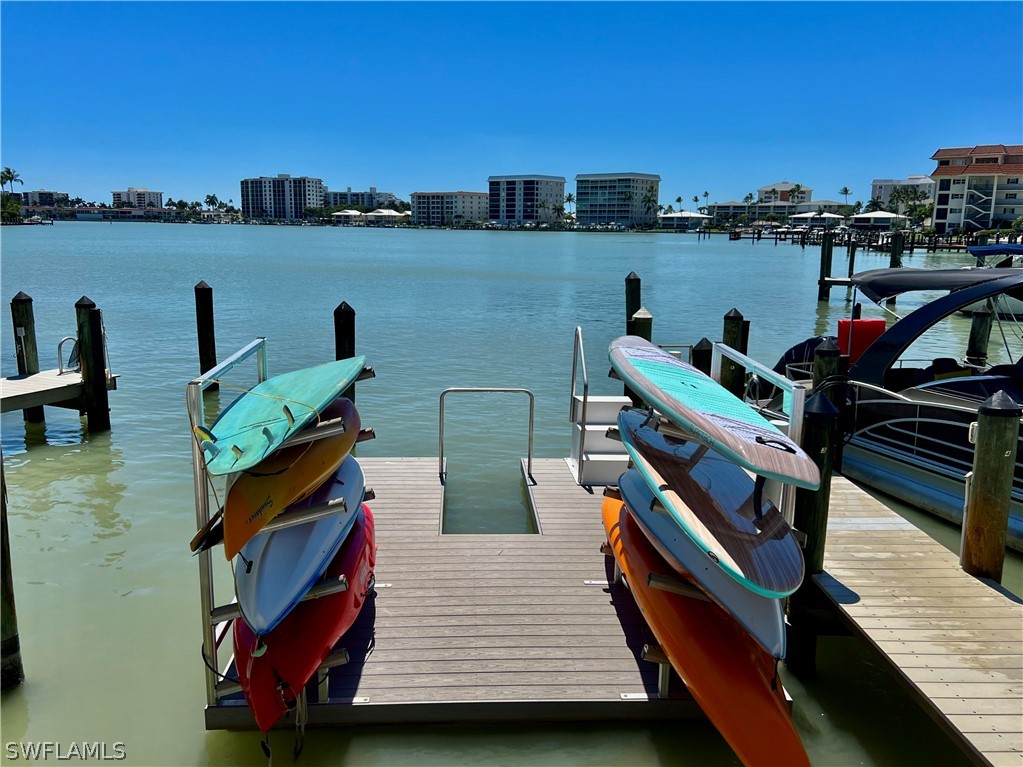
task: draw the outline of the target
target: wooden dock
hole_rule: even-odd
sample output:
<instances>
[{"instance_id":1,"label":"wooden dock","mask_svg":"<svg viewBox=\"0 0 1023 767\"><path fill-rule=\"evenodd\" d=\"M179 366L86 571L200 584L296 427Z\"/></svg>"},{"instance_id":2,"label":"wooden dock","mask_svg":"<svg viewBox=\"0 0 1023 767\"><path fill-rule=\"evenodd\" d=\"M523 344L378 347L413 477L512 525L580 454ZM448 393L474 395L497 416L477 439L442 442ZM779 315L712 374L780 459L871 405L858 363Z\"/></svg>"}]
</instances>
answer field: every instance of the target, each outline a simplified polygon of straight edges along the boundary
<instances>
[{"instance_id":1,"label":"wooden dock","mask_svg":"<svg viewBox=\"0 0 1023 767\"><path fill-rule=\"evenodd\" d=\"M677 697L658 697L658 666L641 658L643 646L653 640L629 593L621 586L609 587L610 561L598 550L605 537L601 520L602 487L591 492L575 484L565 459L534 459L531 493L540 534L441 535L442 490L436 458L360 458L373 500L378 549L376 594L342 642L351 662L330 670L328 703L309 705L309 724L631 720L678 719L703 717L680 683ZM255 726L243 700L235 696L206 709L206 728L250 729Z\"/></svg>"},{"instance_id":2,"label":"wooden dock","mask_svg":"<svg viewBox=\"0 0 1023 767\"><path fill-rule=\"evenodd\" d=\"M77 408L85 392L85 386L81 372L65 370L62 374L57 368L32 374L0 378L0 412L4 413L40 406L55 406ZM116 390L118 374L108 374L107 379L107 390Z\"/></svg>"},{"instance_id":3,"label":"wooden dock","mask_svg":"<svg viewBox=\"0 0 1023 767\"><path fill-rule=\"evenodd\" d=\"M598 550L605 537L600 520L601 490L577 486L565 459L534 459L533 482L527 484L540 535L441 535L443 496L436 458L360 458L376 499L371 503L377 523L377 593L343 642L351 661L330 671L328 701L309 706L309 725L458 722L680 719L703 716L679 683L666 700L657 694L658 667L642 659L643 645L653 640L627 591L610 584L610 563ZM897 672L920 703L977 764L1023 765L1023 611L1018 600L961 572L955 556L847 480L834 477L825 573L814 578L852 632L863 636ZM236 695L206 709L207 729L249 729L255 726L242 698Z\"/></svg>"},{"instance_id":4,"label":"wooden dock","mask_svg":"<svg viewBox=\"0 0 1023 767\"><path fill-rule=\"evenodd\" d=\"M844 478L835 476L832 481L832 495L825 553L825 572L813 578L838 610L844 623L878 650L919 703L979 764L1023 766L1023 607L1020 600L993 586L963 573L958 564L958 557Z\"/></svg>"}]
</instances>

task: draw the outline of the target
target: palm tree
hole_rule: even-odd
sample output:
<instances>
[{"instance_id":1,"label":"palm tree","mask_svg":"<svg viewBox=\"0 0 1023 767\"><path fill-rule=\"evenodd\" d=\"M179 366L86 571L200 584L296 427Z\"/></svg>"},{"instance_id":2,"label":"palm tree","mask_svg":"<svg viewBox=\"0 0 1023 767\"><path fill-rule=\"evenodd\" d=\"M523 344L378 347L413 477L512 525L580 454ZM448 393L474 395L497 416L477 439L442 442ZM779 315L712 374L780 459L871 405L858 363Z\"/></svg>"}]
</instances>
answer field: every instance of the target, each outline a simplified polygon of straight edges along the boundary
<instances>
[{"instance_id":1,"label":"palm tree","mask_svg":"<svg viewBox=\"0 0 1023 767\"><path fill-rule=\"evenodd\" d=\"M216 208L219 201L215 194L205 196L205 205L210 209Z\"/></svg>"},{"instance_id":2,"label":"palm tree","mask_svg":"<svg viewBox=\"0 0 1023 767\"><path fill-rule=\"evenodd\" d=\"M679 197L676 197L675 202L678 204L680 212L682 209L682 204L683 200L681 196L677 196Z\"/></svg>"},{"instance_id":3,"label":"palm tree","mask_svg":"<svg viewBox=\"0 0 1023 767\"><path fill-rule=\"evenodd\" d=\"M749 193L743 197L743 201L747 208L746 215L748 220L750 213L749 208L755 198L754 193Z\"/></svg>"},{"instance_id":4,"label":"palm tree","mask_svg":"<svg viewBox=\"0 0 1023 767\"><path fill-rule=\"evenodd\" d=\"M541 200L538 204L538 208L541 214L542 214L550 207L549 203L545 200Z\"/></svg>"},{"instance_id":5,"label":"palm tree","mask_svg":"<svg viewBox=\"0 0 1023 767\"><path fill-rule=\"evenodd\" d=\"M847 186L843 186L839 191L839 194L843 195L845 199L845 204L848 205L848 197L851 193L851 190Z\"/></svg>"},{"instance_id":6,"label":"palm tree","mask_svg":"<svg viewBox=\"0 0 1023 767\"><path fill-rule=\"evenodd\" d=\"M693 199L694 205L694 209L698 206L699 202L699 195L694 195L692 199Z\"/></svg>"},{"instance_id":7,"label":"palm tree","mask_svg":"<svg viewBox=\"0 0 1023 767\"><path fill-rule=\"evenodd\" d=\"M709 200L709 191L704 191L702 197L703 195L704 201L704 209L708 208Z\"/></svg>"},{"instance_id":8,"label":"palm tree","mask_svg":"<svg viewBox=\"0 0 1023 767\"><path fill-rule=\"evenodd\" d=\"M0 183L0 191L2 188L3 184L11 184L11 193L13 196L13 183L16 182L23 185L24 183L21 178L19 173L8 167L4 167L2 172L0 172L0 176L2 176L2 183Z\"/></svg>"},{"instance_id":9,"label":"palm tree","mask_svg":"<svg viewBox=\"0 0 1023 767\"><path fill-rule=\"evenodd\" d=\"M565 204L570 205L574 205L575 201L575 197L573 193L570 192L565 195Z\"/></svg>"}]
</instances>

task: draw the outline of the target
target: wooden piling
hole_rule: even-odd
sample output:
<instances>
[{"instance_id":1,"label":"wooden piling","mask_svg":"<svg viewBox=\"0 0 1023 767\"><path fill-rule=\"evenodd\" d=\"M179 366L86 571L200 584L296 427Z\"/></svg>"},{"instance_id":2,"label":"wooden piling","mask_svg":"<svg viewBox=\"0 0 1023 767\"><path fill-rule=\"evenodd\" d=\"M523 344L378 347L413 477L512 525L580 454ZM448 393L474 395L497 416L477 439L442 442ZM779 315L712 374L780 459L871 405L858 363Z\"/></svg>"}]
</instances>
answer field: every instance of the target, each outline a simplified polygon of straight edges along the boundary
<instances>
[{"instance_id":1,"label":"wooden piling","mask_svg":"<svg viewBox=\"0 0 1023 767\"><path fill-rule=\"evenodd\" d=\"M904 234L901 230L893 231L890 243L890 268L902 268L902 257L904 249Z\"/></svg>"},{"instance_id":2,"label":"wooden piling","mask_svg":"<svg viewBox=\"0 0 1023 767\"><path fill-rule=\"evenodd\" d=\"M820 265L818 285L818 301L827 301L829 297L830 286L827 281L831 274L833 256L834 232L823 232L821 239L821 244Z\"/></svg>"},{"instance_id":3,"label":"wooden piling","mask_svg":"<svg viewBox=\"0 0 1023 767\"><path fill-rule=\"evenodd\" d=\"M107 380L102 325L102 315L96 304L84 295L75 305L78 335L78 345L81 363L84 392L81 409L87 414L90 434L110 430Z\"/></svg>"},{"instance_id":4,"label":"wooden piling","mask_svg":"<svg viewBox=\"0 0 1023 767\"><path fill-rule=\"evenodd\" d=\"M18 375L24 375L40 373L34 320L33 299L23 292L19 292L11 301L11 311L15 336L15 344ZM45 418L43 405L23 410L23 421L30 423L43 423Z\"/></svg>"},{"instance_id":5,"label":"wooden piling","mask_svg":"<svg viewBox=\"0 0 1023 767\"><path fill-rule=\"evenodd\" d=\"M976 577L988 578L1000 583L1002 578L1011 495L1019 432L1019 422L1023 409L1005 391L999 391L987 399L978 410L978 419L975 429L976 440L972 475L969 482L962 528L960 563L964 571Z\"/></svg>"},{"instance_id":6,"label":"wooden piling","mask_svg":"<svg viewBox=\"0 0 1023 767\"><path fill-rule=\"evenodd\" d=\"M704 336L693 347L691 351L691 364L705 374L709 376L711 372L712 365L713 343Z\"/></svg>"},{"instance_id":7,"label":"wooden piling","mask_svg":"<svg viewBox=\"0 0 1023 767\"><path fill-rule=\"evenodd\" d=\"M641 309L641 279L633 270L625 279L625 335L634 335L633 316Z\"/></svg>"},{"instance_id":8,"label":"wooden piling","mask_svg":"<svg viewBox=\"0 0 1023 767\"><path fill-rule=\"evenodd\" d=\"M2 504L0 519L0 555L2 571L2 583L0 587L0 648L0 689L6 690L19 686L24 679L24 673L21 655L12 572L7 514L7 495L5 477L0 459L0 504Z\"/></svg>"},{"instance_id":9,"label":"wooden piling","mask_svg":"<svg viewBox=\"0 0 1023 767\"><path fill-rule=\"evenodd\" d=\"M858 244L856 240L850 239L848 250L848 271L847 275L850 279L854 273L855 258Z\"/></svg>"},{"instance_id":10,"label":"wooden piling","mask_svg":"<svg viewBox=\"0 0 1023 767\"><path fill-rule=\"evenodd\" d=\"M214 323L213 288L203 280L194 286L196 321L200 370L200 376L217 366L217 358ZM219 387L217 383L213 383L206 390L214 390Z\"/></svg>"},{"instance_id":11,"label":"wooden piling","mask_svg":"<svg viewBox=\"0 0 1023 767\"><path fill-rule=\"evenodd\" d=\"M744 345L743 339L744 331L744 316L734 307L724 315L722 340L724 344L741 352ZM721 385L736 396L742 397L745 387L745 369L731 360L726 358L721 361ZM748 325L745 334L748 340Z\"/></svg>"},{"instance_id":12,"label":"wooden piling","mask_svg":"<svg viewBox=\"0 0 1023 767\"><path fill-rule=\"evenodd\" d=\"M652 330L653 316L645 307L641 307L633 316L633 322L634 334L648 341L652 341Z\"/></svg>"},{"instance_id":13,"label":"wooden piling","mask_svg":"<svg viewBox=\"0 0 1023 767\"><path fill-rule=\"evenodd\" d=\"M988 357L988 347L993 323L994 313L991 308L991 298L985 305L976 309L971 316L971 324L965 360L967 364L981 366L985 365Z\"/></svg>"},{"instance_id":14,"label":"wooden piling","mask_svg":"<svg viewBox=\"0 0 1023 767\"><path fill-rule=\"evenodd\" d=\"M342 301L335 309L333 313L335 344L335 360L348 359L356 355L356 312L346 301ZM353 382L342 395L355 402L355 386Z\"/></svg>"}]
</instances>

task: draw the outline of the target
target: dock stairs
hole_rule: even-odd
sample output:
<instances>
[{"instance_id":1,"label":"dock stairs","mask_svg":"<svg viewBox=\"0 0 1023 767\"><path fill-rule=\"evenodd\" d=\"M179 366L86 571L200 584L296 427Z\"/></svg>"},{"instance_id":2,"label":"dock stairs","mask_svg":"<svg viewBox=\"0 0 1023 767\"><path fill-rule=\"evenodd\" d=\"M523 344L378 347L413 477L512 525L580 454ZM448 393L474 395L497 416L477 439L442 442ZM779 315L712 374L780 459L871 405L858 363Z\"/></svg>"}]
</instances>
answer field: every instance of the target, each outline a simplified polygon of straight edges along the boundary
<instances>
[{"instance_id":1,"label":"dock stairs","mask_svg":"<svg viewBox=\"0 0 1023 767\"><path fill-rule=\"evenodd\" d=\"M629 457L622 443L607 436L608 428L617 427L617 416L622 407L633 404L627 396L590 396L581 329L577 327L575 331L570 399L569 421L572 425L572 436L570 456L566 459L577 484L585 486L604 486L617 484L618 478L628 467ZM581 393L577 393L577 382L581 383Z\"/></svg>"}]
</instances>

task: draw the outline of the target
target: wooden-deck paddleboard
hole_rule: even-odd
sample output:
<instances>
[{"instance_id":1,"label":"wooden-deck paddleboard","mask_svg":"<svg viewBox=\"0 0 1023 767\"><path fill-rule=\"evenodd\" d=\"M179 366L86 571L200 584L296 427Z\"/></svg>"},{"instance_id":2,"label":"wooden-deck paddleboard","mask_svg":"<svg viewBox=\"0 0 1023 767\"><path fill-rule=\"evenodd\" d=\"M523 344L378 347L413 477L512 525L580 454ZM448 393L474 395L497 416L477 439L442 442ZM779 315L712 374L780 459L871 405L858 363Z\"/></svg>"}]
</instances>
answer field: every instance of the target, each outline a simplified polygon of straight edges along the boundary
<instances>
[{"instance_id":1,"label":"wooden-deck paddleboard","mask_svg":"<svg viewBox=\"0 0 1023 767\"><path fill-rule=\"evenodd\" d=\"M633 518L662 558L673 568L679 577L689 582L731 615L774 657L781 659L785 658L786 634L782 600L764 597L744 587L715 564L680 527L673 518L661 509L648 485L636 469L631 469L620 476L618 486L620 494Z\"/></svg>"},{"instance_id":2,"label":"wooden-deck paddleboard","mask_svg":"<svg viewBox=\"0 0 1023 767\"><path fill-rule=\"evenodd\" d=\"M229 405L208 429L195 428L206 459L206 469L210 475L221 475L253 468L281 446L287 439L316 418L358 378L365 368L365 356L359 356L274 376L246 391Z\"/></svg>"},{"instance_id":3,"label":"wooden-deck paddleboard","mask_svg":"<svg viewBox=\"0 0 1023 767\"><path fill-rule=\"evenodd\" d=\"M603 501L602 514L609 545L636 602L661 648L695 700L744 764L749 766L778 765L797 767L811 764L789 713L775 659L767 652L734 620L714 603L672 593L649 585L651 575L672 575L672 568L660 558L621 501L608 497Z\"/></svg>"},{"instance_id":4,"label":"wooden-deck paddleboard","mask_svg":"<svg viewBox=\"0 0 1023 767\"><path fill-rule=\"evenodd\" d=\"M356 442L361 426L359 415L353 403L345 398L338 398L323 411L323 420L344 419L345 429L344 433L278 450L253 469L234 475L225 499L223 520L225 555L229 560L272 519L291 505L307 497L337 470Z\"/></svg>"},{"instance_id":5,"label":"wooden-deck paddleboard","mask_svg":"<svg viewBox=\"0 0 1023 767\"><path fill-rule=\"evenodd\" d=\"M294 707L299 695L338 642L355 621L372 586L376 550L373 515L364 503L344 543L327 568L325 578L337 579L344 575L349 583L346 590L300 603L269 633L260 637L241 618L234 620L233 639L236 667L245 697L260 730L266 733L282 715Z\"/></svg>"},{"instance_id":6,"label":"wooden-deck paddleboard","mask_svg":"<svg viewBox=\"0 0 1023 767\"><path fill-rule=\"evenodd\" d=\"M766 501L758 519L754 509L754 480L741 468L709 448L691 440L681 440L665 435L645 424L649 416L657 417L649 411L622 409L618 419L621 438L635 466L664 510L703 553L708 568L717 567L745 588L763 597L782 598L794 592L802 582L804 567L802 553L789 526L774 505Z\"/></svg>"},{"instance_id":7,"label":"wooden-deck paddleboard","mask_svg":"<svg viewBox=\"0 0 1023 767\"><path fill-rule=\"evenodd\" d=\"M634 336L623 336L611 342L609 358L614 371L633 391L680 429L692 435L695 439L756 474L808 489L816 489L820 484L819 470L803 450L761 415L696 368L681 361L644 339Z\"/></svg>"},{"instance_id":8,"label":"wooden-deck paddleboard","mask_svg":"<svg viewBox=\"0 0 1023 767\"><path fill-rule=\"evenodd\" d=\"M322 575L350 531L363 501L365 486L364 475L355 456L348 455L336 472L302 503L292 505L285 514L300 512L310 506L341 501L337 512L318 520L257 535L243 547L234 570L236 596L243 617L254 633L261 635L272 631L299 602Z\"/></svg>"}]
</instances>

